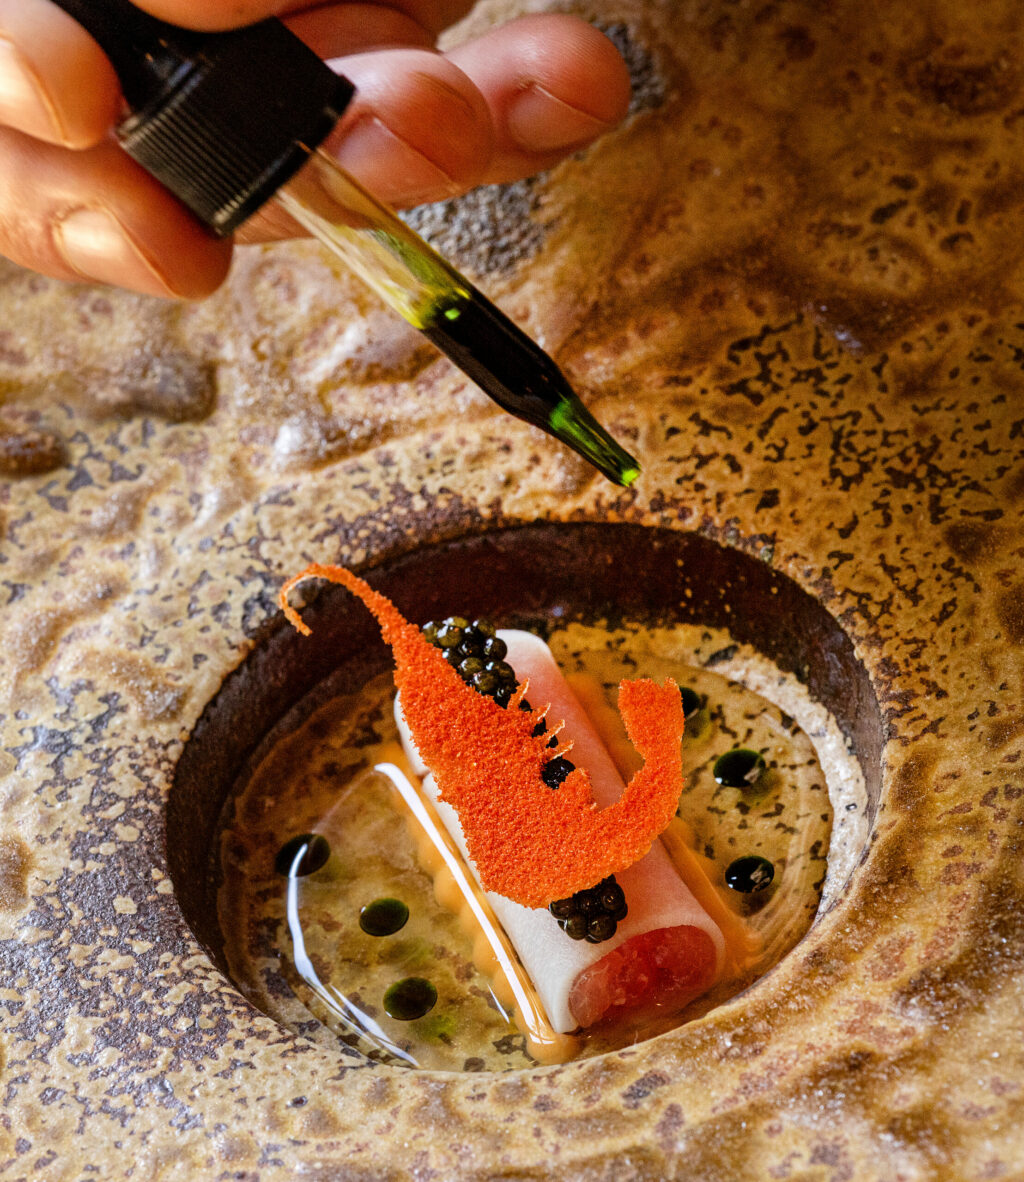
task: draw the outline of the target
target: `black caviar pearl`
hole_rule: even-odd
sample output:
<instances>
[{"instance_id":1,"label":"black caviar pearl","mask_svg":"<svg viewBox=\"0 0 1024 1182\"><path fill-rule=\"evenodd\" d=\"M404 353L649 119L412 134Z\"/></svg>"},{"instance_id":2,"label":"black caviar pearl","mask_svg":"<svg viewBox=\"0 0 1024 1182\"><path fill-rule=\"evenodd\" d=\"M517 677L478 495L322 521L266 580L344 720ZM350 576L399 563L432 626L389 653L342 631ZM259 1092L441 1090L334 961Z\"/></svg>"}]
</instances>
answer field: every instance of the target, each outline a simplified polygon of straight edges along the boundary
<instances>
[{"instance_id":1,"label":"black caviar pearl","mask_svg":"<svg viewBox=\"0 0 1024 1182\"><path fill-rule=\"evenodd\" d=\"M736 748L720 756L714 764L713 773L715 780L721 785L749 790L756 787L766 769L766 763L761 753L748 749Z\"/></svg>"},{"instance_id":2,"label":"black caviar pearl","mask_svg":"<svg viewBox=\"0 0 1024 1182\"><path fill-rule=\"evenodd\" d=\"M461 616L454 615L445 618L444 623L457 629L462 632L469 628L469 620Z\"/></svg>"},{"instance_id":3,"label":"black caviar pearl","mask_svg":"<svg viewBox=\"0 0 1024 1182\"><path fill-rule=\"evenodd\" d=\"M484 663L478 656L467 656L458 664L458 672L463 679L469 681L476 675L482 672L484 668Z\"/></svg>"},{"instance_id":4,"label":"black caviar pearl","mask_svg":"<svg viewBox=\"0 0 1024 1182\"><path fill-rule=\"evenodd\" d=\"M565 921L563 929L568 936L575 940L580 940L585 938L587 934L588 924L586 918L581 915L574 915Z\"/></svg>"},{"instance_id":5,"label":"black caviar pearl","mask_svg":"<svg viewBox=\"0 0 1024 1182\"><path fill-rule=\"evenodd\" d=\"M592 918L588 921L586 938L589 943L601 943L615 935L617 928L617 922L611 915L601 914Z\"/></svg>"},{"instance_id":6,"label":"black caviar pearl","mask_svg":"<svg viewBox=\"0 0 1024 1182\"><path fill-rule=\"evenodd\" d=\"M767 889L774 879L774 866L768 859L757 855L747 855L732 862L725 871L725 882L731 889L744 893L758 892Z\"/></svg>"},{"instance_id":7,"label":"black caviar pearl","mask_svg":"<svg viewBox=\"0 0 1024 1182\"><path fill-rule=\"evenodd\" d=\"M491 672L483 668L473 676L471 684L477 691L485 695L492 695L499 687L499 679Z\"/></svg>"},{"instance_id":8,"label":"black caviar pearl","mask_svg":"<svg viewBox=\"0 0 1024 1182\"><path fill-rule=\"evenodd\" d=\"M393 934L401 929L409 919L409 908L404 902L398 899L388 897L378 899L364 906L360 911L359 924L361 929L371 936L382 937Z\"/></svg>"},{"instance_id":9,"label":"black caviar pearl","mask_svg":"<svg viewBox=\"0 0 1024 1182\"><path fill-rule=\"evenodd\" d=\"M437 989L431 982L423 978L411 977L396 982L386 990L383 1000L384 1009L393 1018L404 1021L411 1021L423 1016L433 1008L437 1000Z\"/></svg>"},{"instance_id":10,"label":"black caviar pearl","mask_svg":"<svg viewBox=\"0 0 1024 1182\"><path fill-rule=\"evenodd\" d=\"M506 662L502 660L498 660L488 659L485 664L485 668L496 675L501 683L515 685L516 681L516 676L511 666Z\"/></svg>"},{"instance_id":11,"label":"black caviar pearl","mask_svg":"<svg viewBox=\"0 0 1024 1182\"><path fill-rule=\"evenodd\" d=\"M493 695L494 699L501 708L506 708L510 703L513 691L514 690L506 686L499 686Z\"/></svg>"},{"instance_id":12,"label":"black caviar pearl","mask_svg":"<svg viewBox=\"0 0 1024 1182\"><path fill-rule=\"evenodd\" d=\"M507 655L507 646L505 642L496 636L486 636L483 641L481 647L484 656L496 660L503 660Z\"/></svg>"},{"instance_id":13,"label":"black caviar pearl","mask_svg":"<svg viewBox=\"0 0 1024 1182\"><path fill-rule=\"evenodd\" d=\"M625 909L626 905L624 892L619 884L614 882L599 884L600 888L599 898L602 906L607 913L613 915L617 919L622 917L617 913Z\"/></svg>"},{"instance_id":14,"label":"black caviar pearl","mask_svg":"<svg viewBox=\"0 0 1024 1182\"><path fill-rule=\"evenodd\" d=\"M462 635L458 628L453 628L452 624L444 623L438 627L438 634L434 642L441 649L452 649L462 640Z\"/></svg>"},{"instance_id":15,"label":"black caviar pearl","mask_svg":"<svg viewBox=\"0 0 1024 1182\"><path fill-rule=\"evenodd\" d=\"M489 620L482 617L473 619L471 628L486 641L492 641L496 639L496 634L497 630L494 624Z\"/></svg>"},{"instance_id":16,"label":"black caviar pearl","mask_svg":"<svg viewBox=\"0 0 1024 1182\"><path fill-rule=\"evenodd\" d=\"M588 890L587 891L579 892L574 896L578 912L588 919L602 913L603 910L599 896L595 896L592 891Z\"/></svg>"},{"instance_id":17,"label":"black caviar pearl","mask_svg":"<svg viewBox=\"0 0 1024 1182\"><path fill-rule=\"evenodd\" d=\"M470 637L464 637L456 647L461 654L465 657L472 657L478 659L482 658L482 651L480 646Z\"/></svg>"},{"instance_id":18,"label":"black caviar pearl","mask_svg":"<svg viewBox=\"0 0 1024 1182\"><path fill-rule=\"evenodd\" d=\"M437 628L435 644L444 649L450 648L458 645L462 638L462 631L448 620L446 620Z\"/></svg>"},{"instance_id":19,"label":"black caviar pearl","mask_svg":"<svg viewBox=\"0 0 1024 1182\"><path fill-rule=\"evenodd\" d=\"M293 837L280 848L275 859L275 869L278 874L288 877L304 877L314 873L325 865L330 856L330 847L328 841L320 834L307 833Z\"/></svg>"},{"instance_id":20,"label":"black caviar pearl","mask_svg":"<svg viewBox=\"0 0 1024 1182\"><path fill-rule=\"evenodd\" d=\"M571 896L569 897L552 901L549 905L549 912L557 919L567 919L573 915L575 910L575 905Z\"/></svg>"},{"instance_id":21,"label":"black caviar pearl","mask_svg":"<svg viewBox=\"0 0 1024 1182\"><path fill-rule=\"evenodd\" d=\"M547 762L541 772L541 778L549 788L556 789L560 786L574 769L575 765L563 756L557 756Z\"/></svg>"},{"instance_id":22,"label":"black caviar pearl","mask_svg":"<svg viewBox=\"0 0 1024 1182\"><path fill-rule=\"evenodd\" d=\"M429 621L422 627L422 633L425 639L432 645L436 645L438 636L439 625L434 621Z\"/></svg>"},{"instance_id":23,"label":"black caviar pearl","mask_svg":"<svg viewBox=\"0 0 1024 1182\"><path fill-rule=\"evenodd\" d=\"M685 719L688 720L699 712L702 706L702 698L696 691L691 688L683 685L680 689L681 702Z\"/></svg>"}]
</instances>

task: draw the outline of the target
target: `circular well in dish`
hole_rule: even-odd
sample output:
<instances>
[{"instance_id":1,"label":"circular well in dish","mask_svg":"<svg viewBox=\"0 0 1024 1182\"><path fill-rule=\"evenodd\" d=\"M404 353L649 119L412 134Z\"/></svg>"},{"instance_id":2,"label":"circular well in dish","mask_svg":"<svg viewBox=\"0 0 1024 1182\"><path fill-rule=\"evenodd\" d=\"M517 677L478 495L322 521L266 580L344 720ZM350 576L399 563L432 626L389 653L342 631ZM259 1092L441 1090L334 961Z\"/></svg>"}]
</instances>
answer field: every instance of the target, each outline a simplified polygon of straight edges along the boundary
<instances>
[{"instance_id":1,"label":"circular well in dish","mask_svg":"<svg viewBox=\"0 0 1024 1182\"><path fill-rule=\"evenodd\" d=\"M856 807L861 824L828 872L824 905L833 906L866 841L878 802L882 724L871 685L848 637L814 598L763 562L694 534L621 525L542 524L471 536L423 548L366 572L372 584L390 597L408 618L421 622L455 610L546 630L575 622L667 626L688 624L729 636L731 645L715 654L715 669L727 674L748 649L806 691L807 698L830 714L863 772L863 795ZM193 931L225 972L229 972L225 936L218 918L219 864L215 852L226 801L275 743L331 698L354 691L391 667L390 656L371 617L355 599L336 587L315 590L303 614L316 635L312 644L276 620L206 708L178 764L167 812L168 858L178 900ZM770 684L753 687L771 699Z\"/></svg>"}]
</instances>

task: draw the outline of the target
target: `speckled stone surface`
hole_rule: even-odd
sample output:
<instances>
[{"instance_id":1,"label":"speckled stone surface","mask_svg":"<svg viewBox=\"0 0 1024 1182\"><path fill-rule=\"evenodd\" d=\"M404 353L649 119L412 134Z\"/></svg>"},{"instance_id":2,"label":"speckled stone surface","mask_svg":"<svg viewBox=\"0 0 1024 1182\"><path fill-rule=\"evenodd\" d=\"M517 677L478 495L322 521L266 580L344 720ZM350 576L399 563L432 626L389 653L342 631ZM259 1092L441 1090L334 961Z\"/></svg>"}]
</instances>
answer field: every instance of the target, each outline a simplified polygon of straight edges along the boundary
<instances>
[{"instance_id":1,"label":"speckled stone surface","mask_svg":"<svg viewBox=\"0 0 1024 1182\"><path fill-rule=\"evenodd\" d=\"M626 126L507 205L531 225L503 227L514 252L489 256L481 282L557 356L595 412L640 451L646 472L630 493L614 490L541 435L505 418L306 245L242 252L227 288L200 307L175 307L0 269L0 523L0 1179L24 1179L617 1179L1003 1179L1024 1170L1024 918L1021 858L1024 775L1024 23L1016 0L903 4L600 2L586 11L629 35L645 99ZM361 1067L283 1029L248 1005L198 946L178 908L163 846L163 817L174 767L196 720L270 614L279 581L312 558L374 564L428 542L536 519L633 522L692 531L750 554L815 595L849 634L872 682L888 731L873 840L843 897L776 972L743 997L678 1031L615 1056L511 1075L438 1076Z\"/></svg>"}]
</instances>

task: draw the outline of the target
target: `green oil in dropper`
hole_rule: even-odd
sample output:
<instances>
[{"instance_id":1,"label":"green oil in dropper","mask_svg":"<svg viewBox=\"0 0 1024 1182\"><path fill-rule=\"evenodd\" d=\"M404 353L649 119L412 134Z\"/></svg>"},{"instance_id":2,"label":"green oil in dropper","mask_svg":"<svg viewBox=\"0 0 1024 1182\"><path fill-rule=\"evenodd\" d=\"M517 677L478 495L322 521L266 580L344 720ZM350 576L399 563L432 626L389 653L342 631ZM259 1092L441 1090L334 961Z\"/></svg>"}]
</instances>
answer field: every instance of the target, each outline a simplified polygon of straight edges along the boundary
<instances>
[{"instance_id":1,"label":"green oil in dropper","mask_svg":"<svg viewBox=\"0 0 1024 1182\"><path fill-rule=\"evenodd\" d=\"M492 303L473 288L443 304L421 331L502 408L565 442L615 482L628 487L640 473L639 465L600 425L582 403L555 362Z\"/></svg>"},{"instance_id":2,"label":"green oil in dropper","mask_svg":"<svg viewBox=\"0 0 1024 1182\"><path fill-rule=\"evenodd\" d=\"M308 163L275 196L285 210L366 281L392 307L421 332L506 411L542 429L572 448L612 481L627 487L639 476L640 466L604 429L582 403L555 362L515 324L399 218L338 167L325 152L313 152Z\"/></svg>"}]
</instances>

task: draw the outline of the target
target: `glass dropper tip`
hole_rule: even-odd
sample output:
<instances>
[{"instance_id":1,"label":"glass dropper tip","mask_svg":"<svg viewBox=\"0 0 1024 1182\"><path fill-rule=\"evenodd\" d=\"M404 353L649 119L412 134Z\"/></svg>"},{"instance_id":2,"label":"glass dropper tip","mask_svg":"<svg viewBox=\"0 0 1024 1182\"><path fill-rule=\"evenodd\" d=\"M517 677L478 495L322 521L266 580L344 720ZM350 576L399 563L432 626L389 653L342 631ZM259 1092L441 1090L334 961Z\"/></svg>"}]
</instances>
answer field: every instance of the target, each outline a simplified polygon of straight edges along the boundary
<instances>
[{"instance_id":1,"label":"glass dropper tip","mask_svg":"<svg viewBox=\"0 0 1024 1182\"><path fill-rule=\"evenodd\" d=\"M597 421L581 401L575 396L571 399L562 397L551 413L546 428L550 433L575 451L600 471L607 479L626 488L630 487L640 475L641 467L638 460L627 452Z\"/></svg>"},{"instance_id":2,"label":"glass dropper tip","mask_svg":"<svg viewBox=\"0 0 1024 1182\"><path fill-rule=\"evenodd\" d=\"M622 461L618 469L617 482L627 488L631 486L641 474L642 468L638 460L616 445L622 456Z\"/></svg>"}]
</instances>

